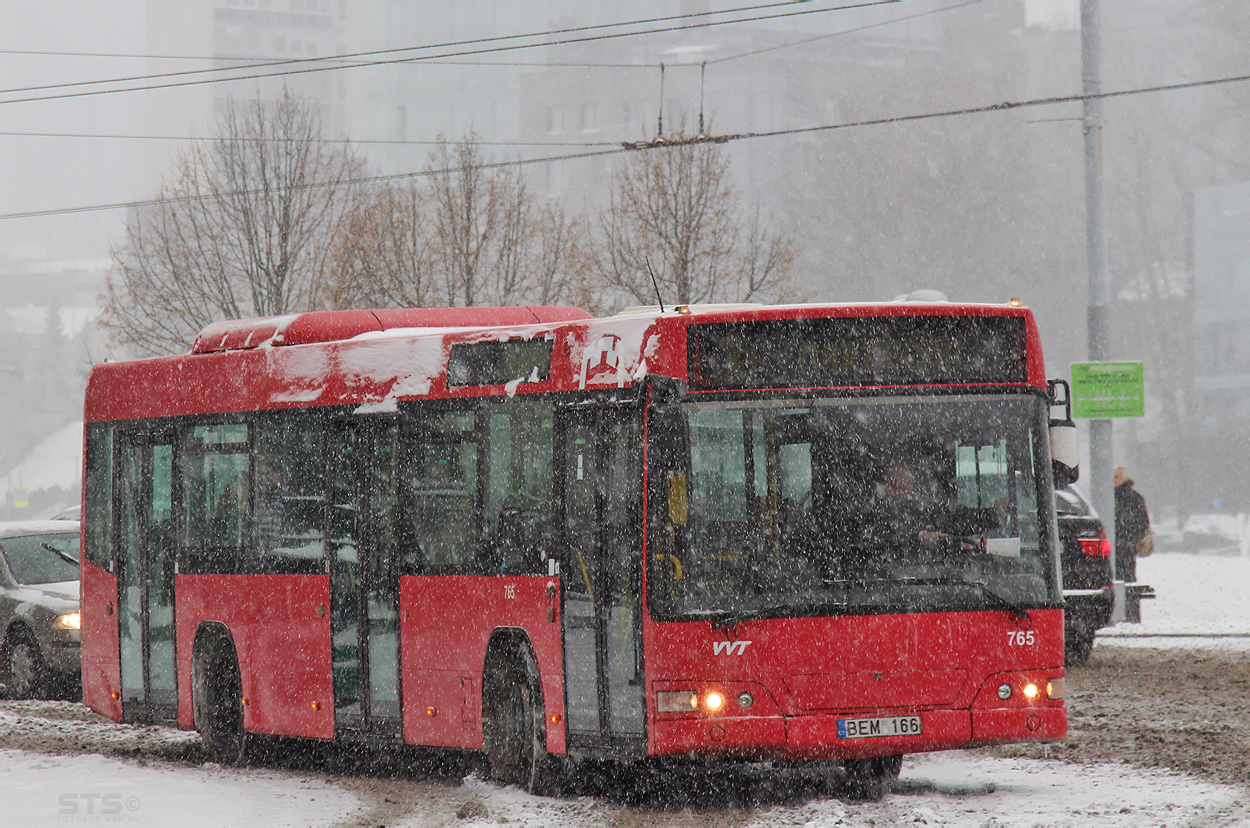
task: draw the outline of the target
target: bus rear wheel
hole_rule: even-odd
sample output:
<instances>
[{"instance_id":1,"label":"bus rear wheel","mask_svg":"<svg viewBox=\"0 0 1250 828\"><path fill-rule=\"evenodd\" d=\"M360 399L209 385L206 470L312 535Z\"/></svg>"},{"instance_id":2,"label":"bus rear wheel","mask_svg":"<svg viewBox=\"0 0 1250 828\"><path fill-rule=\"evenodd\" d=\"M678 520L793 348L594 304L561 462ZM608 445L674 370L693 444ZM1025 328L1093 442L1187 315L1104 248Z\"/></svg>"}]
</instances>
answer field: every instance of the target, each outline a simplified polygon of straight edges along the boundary
<instances>
[{"instance_id":1,"label":"bus rear wheel","mask_svg":"<svg viewBox=\"0 0 1250 828\"><path fill-rule=\"evenodd\" d=\"M196 655L194 671L194 720L208 759L222 764L233 765L242 763L246 755L247 735L243 728L240 674L233 646L228 640L219 637L205 645Z\"/></svg>"},{"instance_id":2,"label":"bus rear wheel","mask_svg":"<svg viewBox=\"0 0 1250 828\"><path fill-rule=\"evenodd\" d=\"M558 772L556 760L547 754L543 704L536 663L527 646L521 644L513 657L496 659L488 667L483 681L484 747L491 778L505 784L514 784L533 794L547 794L555 788Z\"/></svg>"}]
</instances>

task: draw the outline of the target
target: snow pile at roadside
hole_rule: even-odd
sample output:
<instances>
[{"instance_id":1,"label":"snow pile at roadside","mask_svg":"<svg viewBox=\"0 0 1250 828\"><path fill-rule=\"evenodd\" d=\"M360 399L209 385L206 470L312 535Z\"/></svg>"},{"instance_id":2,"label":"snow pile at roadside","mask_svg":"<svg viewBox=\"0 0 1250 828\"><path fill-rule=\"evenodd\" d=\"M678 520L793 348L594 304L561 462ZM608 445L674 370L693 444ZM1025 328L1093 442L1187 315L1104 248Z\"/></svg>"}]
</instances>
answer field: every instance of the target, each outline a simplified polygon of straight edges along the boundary
<instances>
[{"instance_id":1,"label":"snow pile at roadside","mask_svg":"<svg viewBox=\"0 0 1250 828\"><path fill-rule=\"evenodd\" d=\"M164 764L143 766L97 755L55 756L0 749L0 789L3 793L3 821L5 825L118 824L215 828L230 825L265 826L300 826L329 825L344 821L363 810L361 801L355 796L323 781L323 777L259 769L240 771L212 766L188 767Z\"/></svg>"},{"instance_id":2,"label":"snow pile at roadside","mask_svg":"<svg viewBox=\"0 0 1250 828\"><path fill-rule=\"evenodd\" d=\"M1161 552L1137 561L1138 580L1153 587L1157 595L1155 599L1142 602L1142 624L1120 624L1097 633L1099 641L1155 647L1219 646L1229 648L1250 649L1250 558L1228 555ZM1246 637L1194 639L1205 635Z\"/></svg>"},{"instance_id":3,"label":"snow pile at roadside","mask_svg":"<svg viewBox=\"0 0 1250 828\"><path fill-rule=\"evenodd\" d=\"M19 463L0 477L0 502L6 499L12 487L22 487L31 491L60 487L73 491L77 488L80 480L83 437L83 422L77 421L64 426L35 445Z\"/></svg>"}]
</instances>

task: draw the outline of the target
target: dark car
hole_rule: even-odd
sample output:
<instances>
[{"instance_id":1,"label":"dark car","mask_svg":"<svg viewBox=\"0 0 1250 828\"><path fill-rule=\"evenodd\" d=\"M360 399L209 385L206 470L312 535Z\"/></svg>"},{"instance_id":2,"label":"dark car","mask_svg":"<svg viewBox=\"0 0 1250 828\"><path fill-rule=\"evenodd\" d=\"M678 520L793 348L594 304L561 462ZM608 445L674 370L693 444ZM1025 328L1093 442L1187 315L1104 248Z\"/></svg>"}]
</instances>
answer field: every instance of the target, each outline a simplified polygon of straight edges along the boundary
<instances>
[{"instance_id":1,"label":"dark car","mask_svg":"<svg viewBox=\"0 0 1250 828\"><path fill-rule=\"evenodd\" d=\"M1065 604L1065 660L1068 666L1080 666L1088 659L1097 630L1111 623L1114 600L1112 548L1102 522L1089 501L1076 486L1056 488L1056 509L1060 539L1062 544L1061 563ZM1140 600L1153 597L1151 587L1134 583L1126 589L1126 621L1140 621Z\"/></svg>"},{"instance_id":2,"label":"dark car","mask_svg":"<svg viewBox=\"0 0 1250 828\"><path fill-rule=\"evenodd\" d=\"M79 522L67 520L0 522L0 622L4 636L0 645L0 684L6 698L36 698L51 695L74 694L80 686L79 545Z\"/></svg>"}]
</instances>

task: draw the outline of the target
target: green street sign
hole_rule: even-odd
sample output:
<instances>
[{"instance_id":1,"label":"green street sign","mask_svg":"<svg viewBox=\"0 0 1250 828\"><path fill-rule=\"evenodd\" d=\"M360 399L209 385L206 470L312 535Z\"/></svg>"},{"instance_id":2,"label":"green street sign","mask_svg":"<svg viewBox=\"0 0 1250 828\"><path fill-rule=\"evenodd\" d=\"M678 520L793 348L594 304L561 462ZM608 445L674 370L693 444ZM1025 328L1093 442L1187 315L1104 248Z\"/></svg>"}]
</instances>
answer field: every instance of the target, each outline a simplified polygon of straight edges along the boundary
<instances>
[{"instance_id":1,"label":"green street sign","mask_svg":"<svg viewBox=\"0 0 1250 828\"><path fill-rule=\"evenodd\" d=\"M1090 362L1092 363L1071 363L1072 417L1077 418L1089 418L1094 419L1144 416L1144 370L1142 362Z\"/></svg>"}]
</instances>

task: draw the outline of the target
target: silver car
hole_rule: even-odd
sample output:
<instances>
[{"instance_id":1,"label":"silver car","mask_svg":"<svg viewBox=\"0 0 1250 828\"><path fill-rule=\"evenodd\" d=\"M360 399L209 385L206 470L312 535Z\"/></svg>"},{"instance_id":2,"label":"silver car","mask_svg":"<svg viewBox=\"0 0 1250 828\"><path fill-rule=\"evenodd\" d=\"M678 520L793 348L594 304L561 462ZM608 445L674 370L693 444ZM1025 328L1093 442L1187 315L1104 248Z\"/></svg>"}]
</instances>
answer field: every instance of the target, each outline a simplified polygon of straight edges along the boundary
<instances>
[{"instance_id":1,"label":"silver car","mask_svg":"<svg viewBox=\"0 0 1250 828\"><path fill-rule=\"evenodd\" d=\"M32 698L73 695L81 692L79 590L79 522L72 520L0 522L0 624L4 633L0 649L0 686L6 698Z\"/></svg>"}]
</instances>

